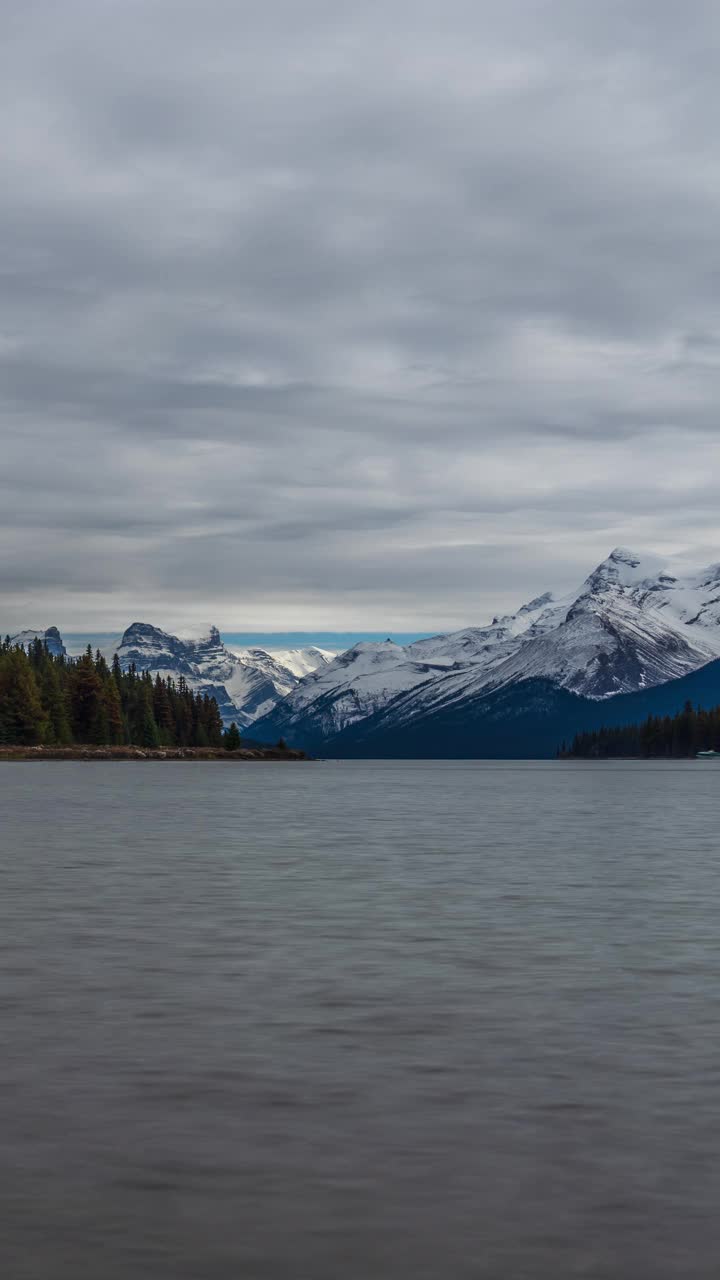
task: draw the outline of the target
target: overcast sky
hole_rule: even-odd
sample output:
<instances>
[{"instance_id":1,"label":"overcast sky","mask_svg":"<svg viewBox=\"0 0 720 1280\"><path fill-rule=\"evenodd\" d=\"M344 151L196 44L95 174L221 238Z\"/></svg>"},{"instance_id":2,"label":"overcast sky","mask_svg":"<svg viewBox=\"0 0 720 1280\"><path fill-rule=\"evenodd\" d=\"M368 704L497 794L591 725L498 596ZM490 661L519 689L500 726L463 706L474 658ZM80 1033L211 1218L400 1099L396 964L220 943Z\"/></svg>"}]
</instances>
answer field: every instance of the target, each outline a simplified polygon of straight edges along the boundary
<instances>
[{"instance_id":1,"label":"overcast sky","mask_svg":"<svg viewBox=\"0 0 720 1280\"><path fill-rule=\"evenodd\" d=\"M55 623L68 629L121 627L136 617L170 626L211 620L228 629L432 630L478 622L543 590L571 587L617 543L703 562L720 559L720 141L720 5L707 0L361 0L0 0L0 621L2 628Z\"/></svg>"}]
</instances>

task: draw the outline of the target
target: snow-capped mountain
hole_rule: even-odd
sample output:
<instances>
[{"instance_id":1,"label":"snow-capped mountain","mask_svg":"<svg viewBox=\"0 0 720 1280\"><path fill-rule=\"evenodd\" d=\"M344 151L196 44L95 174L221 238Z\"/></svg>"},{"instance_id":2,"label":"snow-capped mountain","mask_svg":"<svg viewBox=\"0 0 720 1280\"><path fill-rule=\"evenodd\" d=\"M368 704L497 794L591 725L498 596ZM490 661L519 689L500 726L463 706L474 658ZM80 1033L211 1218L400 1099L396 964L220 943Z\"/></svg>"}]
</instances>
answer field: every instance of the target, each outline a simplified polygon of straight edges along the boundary
<instances>
[{"instance_id":1,"label":"snow-capped mountain","mask_svg":"<svg viewBox=\"0 0 720 1280\"><path fill-rule=\"evenodd\" d=\"M559 598L546 591L512 614L493 618L488 625L430 637L402 647L391 640L359 643L338 656L318 648L270 651L261 648L229 649L214 626L194 638L174 635L145 623L134 623L124 634L118 651L122 666L185 680L193 689L216 696L225 724L233 720L244 730L252 723L254 737L270 742L283 735L288 742L319 751L339 738L348 743L370 733L381 755L383 734L403 734L408 726L421 726L429 735L442 720L447 730L497 694L493 707L519 706L523 696L504 696L521 684L535 687L544 706L548 688L599 702L682 679L720 656L720 563L691 574L673 572L657 560L618 547L573 591ZM58 630L52 626L45 631L22 631L12 640L26 645L39 636L55 654L66 652Z\"/></svg>"},{"instance_id":2,"label":"snow-capped mountain","mask_svg":"<svg viewBox=\"0 0 720 1280\"><path fill-rule=\"evenodd\" d=\"M247 728L257 717L268 714L280 698L284 698L298 683L302 675L330 662L334 655L315 647L276 654L258 648L232 651L224 644L216 627L211 627L203 634L193 637L178 637L149 624L135 622L124 632L118 652L121 665L126 671L133 664L137 670L177 680L181 675L193 690L213 696L217 699L223 721L227 724L234 720L240 728Z\"/></svg>"},{"instance_id":3,"label":"snow-capped mountain","mask_svg":"<svg viewBox=\"0 0 720 1280\"><path fill-rule=\"evenodd\" d=\"M44 630L27 629L9 638L12 645L20 645L26 649L37 639L43 641L47 646L49 652L55 656L62 656L67 654L58 627L52 626Z\"/></svg>"},{"instance_id":4,"label":"snow-capped mountain","mask_svg":"<svg viewBox=\"0 0 720 1280\"><path fill-rule=\"evenodd\" d=\"M287 649L264 649L255 647L241 648L233 648L229 651L242 661L266 673L273 681L277 681L279 686L288 681L288 674L295 679L290 682L290 688L298 680L330 662L337 656L336 651L326 650L313 646L303 648Z\"/></svg>"},{"instance_id":5,"label":"snow-capped mountain","mask_svg":"<svg viewBox=\"0 0 720 1280\"><path fill-rule=\"evenodd\" d=\"M310 730L313 740L330 736L346 726L371 715L400 694L430 680L447 669L447 660L416 662L410 656L411 646L403 647L388 640L383 642L362 641L324 666L307 675L288 696L262 722L262 732L277 719L285 728L275 736L281 736L286 730L293 733L296 725L303 726L301 733Z\"/></svg>"},{"instance_id":6,"label":"snow-capped mountain","mask_svg":"<svg viewBox=\"0 0 720 1280\"><path fill-rule=\"evenodd\" d=\"M618 547L593 571L577 590L557 599L549 592L535 598L512 615L492 619L490 625L427 638L403 647L390 642L359 644L307 677L253 728L259 737L283 736L316 747L381 711L384 724L397 724L438 712L524 680L545 679L560 688L593 699L604 699L682 677L720 655L720 564L687 576L674 575L658 561Z\"/></svg>"}]
</instances>

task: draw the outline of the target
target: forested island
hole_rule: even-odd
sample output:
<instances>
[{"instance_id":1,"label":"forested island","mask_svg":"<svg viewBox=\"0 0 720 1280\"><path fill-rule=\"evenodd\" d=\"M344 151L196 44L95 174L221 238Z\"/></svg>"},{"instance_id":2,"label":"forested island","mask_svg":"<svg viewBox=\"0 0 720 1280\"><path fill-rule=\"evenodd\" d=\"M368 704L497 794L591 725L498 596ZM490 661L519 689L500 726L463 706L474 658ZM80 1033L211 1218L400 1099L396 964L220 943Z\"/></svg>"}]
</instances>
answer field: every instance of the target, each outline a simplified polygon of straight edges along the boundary
<instances>
[{"instance_id":1,"label":"forested island","mask_svg":"<svg viewBox=\"0 0 720 1280\"><path fill-rule=\"evenodd\" d=\"M583 732L576 735L569 749L562 748L558 754L565 758L605 759L610 758L693 758L698 752L720 750L720 707L709 710L694 706L688 701L681 712L673 716L650 716L642 723L601 729L591 732Z\"/></svg>"},{"instance_id":2,"label":"forested island","mask_svg":"<svg viewBox=\"0 0 720 1280\"><path fill-rule=\"evenodd\" d=\"M274 748L244 747L236 724L224 729L216 698L193 691L181 676L177 681L137 672L133 666L123 672L117 654L110 665L98 650L93 654L91 647L78 659L50 653L46 644L37 638L25 648L6 639L0 646L0 756L7 759L73 758L79 754L84 758L223 758L231 754L248 758L302 758L302 752L288 752L281 742Z\"/></svg>"}]
</instances>

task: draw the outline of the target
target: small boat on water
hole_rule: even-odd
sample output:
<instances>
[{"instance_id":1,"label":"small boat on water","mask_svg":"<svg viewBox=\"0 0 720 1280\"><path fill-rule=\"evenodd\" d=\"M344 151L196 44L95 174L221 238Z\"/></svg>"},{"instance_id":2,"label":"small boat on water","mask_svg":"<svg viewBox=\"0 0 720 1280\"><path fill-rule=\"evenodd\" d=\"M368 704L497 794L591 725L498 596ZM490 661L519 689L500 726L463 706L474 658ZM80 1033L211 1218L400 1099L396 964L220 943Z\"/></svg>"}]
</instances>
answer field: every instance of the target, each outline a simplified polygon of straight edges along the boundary
<instances>
[{"instance_id":1,"label":"small boat on water","mask_svg":"<svg viewBox=\"0 0 720 1280\"><path fill-rule=\"evenodd\" d=\"M705 750L696 752L696 759L704 759L713 758L720 759L720 751L712 750Z\"/></svg>"}]
</instances>

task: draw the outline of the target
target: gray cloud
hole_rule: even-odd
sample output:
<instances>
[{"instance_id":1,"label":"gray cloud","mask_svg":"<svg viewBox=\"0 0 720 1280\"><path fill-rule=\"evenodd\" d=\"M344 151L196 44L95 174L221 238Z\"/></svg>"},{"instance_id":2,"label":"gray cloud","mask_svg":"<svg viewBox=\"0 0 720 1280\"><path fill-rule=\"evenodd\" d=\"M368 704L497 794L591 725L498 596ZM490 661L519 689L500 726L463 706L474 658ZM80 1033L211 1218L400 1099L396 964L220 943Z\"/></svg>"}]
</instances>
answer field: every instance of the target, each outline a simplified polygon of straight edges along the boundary
<instances>
[{"instance_id":1,"label":"gray cloud","mask_svg":"<svg viewBox=\"0 0 720 1280\"><path fill-rule=\"evenodd\" d=\"M568 587L618 541L703 560L720 556L714 492L718 472L720 151L715 136L720 21L714 4L651 0L390 1L353 7L326 2L199 0L0 0L0 185L0 623L116 628L137 615L177 624L211 617L229 628L433 628L481 620L547 587Z\"/></svg>"}]
</instances>

